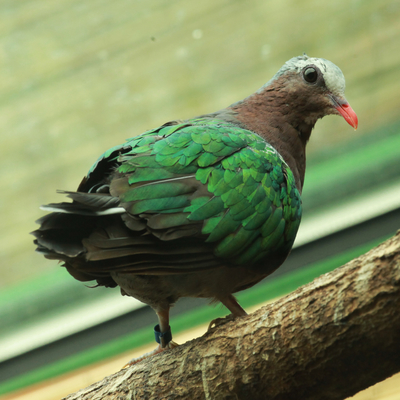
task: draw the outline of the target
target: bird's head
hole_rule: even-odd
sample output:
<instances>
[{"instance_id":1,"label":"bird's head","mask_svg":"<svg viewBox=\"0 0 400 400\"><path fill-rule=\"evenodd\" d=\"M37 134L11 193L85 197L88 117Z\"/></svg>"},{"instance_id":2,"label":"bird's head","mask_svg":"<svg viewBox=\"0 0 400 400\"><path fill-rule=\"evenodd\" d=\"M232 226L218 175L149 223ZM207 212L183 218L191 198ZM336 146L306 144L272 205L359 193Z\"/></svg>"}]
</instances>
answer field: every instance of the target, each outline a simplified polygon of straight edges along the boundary
<instances>
[{"instance_id":1,"label":"bird's head","mask_svg":"<svg viewBox=\"0 0 400 400\"><path fill-rule=\"evenodd\" d=\"M342 72L339 67L327 60L320 58L314 58L305 55L293 58L286 62L276 74L261 90L268 90L268 88L275 87L286 94L286 100L294 102L289 106L295 106L309 121L304 121L313 126L318 118L331 114L341 115L353 128L357 129L358 123L358 119L356 114L349 104L344 95L345 87L345 80Z\"/></svg>"}]
</instances>

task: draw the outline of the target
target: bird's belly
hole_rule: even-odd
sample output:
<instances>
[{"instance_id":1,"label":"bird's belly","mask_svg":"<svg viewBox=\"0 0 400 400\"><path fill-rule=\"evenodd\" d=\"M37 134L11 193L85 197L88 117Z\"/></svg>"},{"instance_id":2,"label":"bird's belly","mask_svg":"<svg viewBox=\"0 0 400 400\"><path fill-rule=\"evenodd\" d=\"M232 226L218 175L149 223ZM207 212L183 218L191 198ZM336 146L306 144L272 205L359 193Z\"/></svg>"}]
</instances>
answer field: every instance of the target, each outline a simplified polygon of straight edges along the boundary
<instances>
[{"instance_id":1,"label":"bird's belly","mask_svg":"<svg viewBox=\"0 0 400 400\"><path fill-rule=\"evenodd\" d=\"M184 274L158 275L137 275L130 273L111 272L111 276L121 288L121 292L126 295L131 296L155 308L167 306L174 304L181 297L190 297L216 299L225 298L227 295L252 286L269 274L261 274L242 267L227 267L223 266L209 270L200 271Z\"/></svg>"}]
</instances>

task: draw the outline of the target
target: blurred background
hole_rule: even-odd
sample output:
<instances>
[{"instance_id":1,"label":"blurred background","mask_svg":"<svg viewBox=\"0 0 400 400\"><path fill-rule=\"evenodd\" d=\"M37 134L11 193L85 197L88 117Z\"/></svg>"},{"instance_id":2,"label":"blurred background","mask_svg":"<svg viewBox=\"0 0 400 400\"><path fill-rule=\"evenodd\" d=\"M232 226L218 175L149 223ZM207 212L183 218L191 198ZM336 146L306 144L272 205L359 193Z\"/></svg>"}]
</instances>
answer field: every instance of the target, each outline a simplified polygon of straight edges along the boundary
<instances>
[{"instance_id":1,"label":"blurred background","mask_svg":"<svg viewBox=\"0 0 400 400\"><path fill-rule=\"evenodd\" d=\"M13 397L26 395L30 398L59 398L119 369L124 363L102 370L97 378L88 371L85 379L45 393L37 391L56 379L60 382L76 368L88 368L89 362L78 362L68 369L65 365L55 372L54 359L41 363L23 361L24 353L40 355L40 349L63 338L138 309L140 305L129 299L121 299L117 290L89 290L52 262L35 253L30 232L37 228L34 221L42 216L39 205L63 200L56 189L75 190L95 159L107 149L129 138L174 119L183 119L221 109L251 94L271 78L286 60L305 52L310 56L329 59L341 68L346 78L346 97L359 117L359 130L353 131L342 118L330 116L317 123L308 146L308 170L304 191L304 230L298 246L394 210L399 207L400 137L400 1L337 0L333 2L253 0L245 2L234 0L173 1L159 0L59 0L52 2L45 0L4 1L0 2L0 164L2 193L0 200L2 215L0 222L0 347L10 349L0 363L0 393L15 391ZM368 399L390 399L385 391L399 395L400 391L374 387ZM85 326L86 317L77 313L90 303L90 314L98 316ZM392 225L379 236L392 235L400 225L392 216ZM342 216L341 226L325 229L337 221L334 211ZM49 339L43 339L44 332L55 330L63 328ZM88 343L75 346L76 354L89 348ZM94 349L96 361L104 364L106 359ZM109 324L109 339L119 336ZM183 322L191 308L190 304L180 315ZM73 319L61 323L56 319L67 315ZM360 245L380 238L371 235ZM42 372L46 366L53 370L54 374ZM350 206L348 215L340 211ZM330 223L323 215L333 215ZM6 364L19 360L22 364ZM227 311L216 309L223 316Z\"/></svg>"}]
</instances>

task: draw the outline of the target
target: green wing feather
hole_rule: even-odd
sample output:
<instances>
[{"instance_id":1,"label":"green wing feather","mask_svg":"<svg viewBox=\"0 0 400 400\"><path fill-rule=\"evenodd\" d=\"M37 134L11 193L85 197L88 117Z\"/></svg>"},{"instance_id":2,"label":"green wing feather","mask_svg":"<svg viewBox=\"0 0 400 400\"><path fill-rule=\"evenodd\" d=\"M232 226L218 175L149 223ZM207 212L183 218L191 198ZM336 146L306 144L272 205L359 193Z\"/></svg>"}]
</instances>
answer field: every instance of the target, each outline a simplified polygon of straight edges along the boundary
<instances>
[{"instance_id":1,"label":"green wing feather","mask_svg":"<svg viewBox=\"0 0 400 400\"><path fill-rule=\"evenodd\" d=\"M292 246L301 219L301 201L292 172L275 149L254 133L224 121L199 118L187 122L164 126L128 140L124 145L115 147L104 153L90 170L87 182L100 169L104 171L112 165L117 165L116 176L111 182L111 194L120 198L121 204L131 214L146 220L150 229L175 229L173 238L179 237L179 230L182 226L182 236L196 232L187 229L188 225L199 226L199 235L203 237L206 243L214 243L214 255L233 264L253 264L268 257L273 251L288 252Z\"/></svg>"}]
</instances>

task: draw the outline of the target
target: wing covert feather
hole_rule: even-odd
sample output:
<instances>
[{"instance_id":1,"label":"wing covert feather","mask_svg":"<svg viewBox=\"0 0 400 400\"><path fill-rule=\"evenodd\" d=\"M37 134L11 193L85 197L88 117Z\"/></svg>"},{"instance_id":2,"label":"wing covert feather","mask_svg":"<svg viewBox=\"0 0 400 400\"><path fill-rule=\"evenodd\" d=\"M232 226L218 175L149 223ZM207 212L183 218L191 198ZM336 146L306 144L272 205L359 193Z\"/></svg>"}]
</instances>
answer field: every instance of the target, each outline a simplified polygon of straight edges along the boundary
<instances>
[{"instance_id":1,"label":"wing covert feather","mask_svg":"<svg viewBox=\"0 0 400 400\"><path fill-rule=\"evenodd\" d=\"M221 121L196 119L189 122L161 127L129 140L124 146L110 149L90 171L95 174L98 164L105 161L117 163L114 177L111 181L110 188L111 195L120 199L121 205L131 215L147 224L147 230L163 240L171 240L192 235L204 238L205 243L214 244L214 255L233 264L253 263L268 256L268 253L279 247L285 251L292 246L301 219L301 201L292 172L275 149L254 133ZM174 234L170 235L162 234L163 230ZM119 149L119 156L115 153Z\"/></svg>"}]
</instances>

